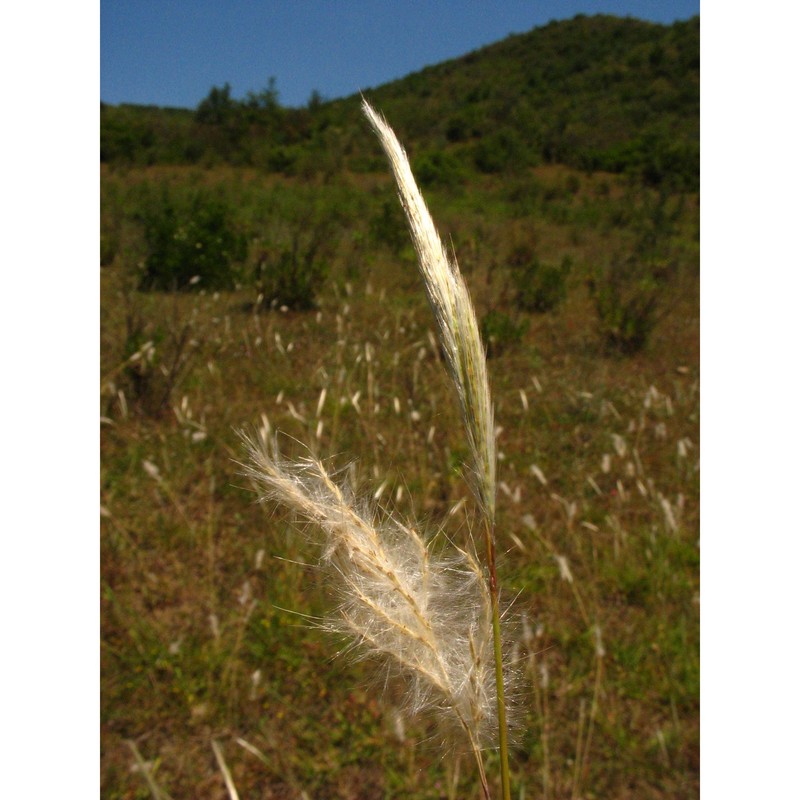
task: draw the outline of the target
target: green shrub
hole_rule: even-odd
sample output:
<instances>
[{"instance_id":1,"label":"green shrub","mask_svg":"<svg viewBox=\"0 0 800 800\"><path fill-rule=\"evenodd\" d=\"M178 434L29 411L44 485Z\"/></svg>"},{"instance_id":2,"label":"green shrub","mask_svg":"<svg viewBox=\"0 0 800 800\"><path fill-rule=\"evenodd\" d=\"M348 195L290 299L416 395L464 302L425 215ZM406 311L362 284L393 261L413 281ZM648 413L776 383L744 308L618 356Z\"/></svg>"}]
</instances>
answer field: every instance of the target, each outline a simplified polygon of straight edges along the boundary
<instances>
[{"instance_id":1,"label":"green shrub","mask_svg":"<svg viewBox=\"0 0 800 800\"><path fill-rule=\"evenodd\" d=\"M680 205L668 212L666 195L662 193L656 201L647 205L642 216L636 223L637 238L632 252L625 256L618 256L610 263L597 269L588 282L598 316L600 332L608 347L628 355L640 351L646 344L665 307L665 290L675 275L677 266L671 247L671 232L681 210Z\"/></svg>"},{"instance_id":2,"label":"green shrub","mask_svg":"<svg viewBox=\"0 0 800 800\"><path fill-rule=\"evenodd\" d=\"M516 323L507 313L492 309L484 316L481 322L481 335L488 357L494 357L499 355L509 347L519 343L527 330L527 322Z\"/></svg>"},{"instance_id":3,"label":"green shrub","mask_svg":"<svg viewBox=\"0 0 800 800\"><path fill-rule=\"evenodd\" d=\"M456 157L445 151L438 150L420 155L415 161L415 175L421 185L425 187L438 186L443 186L447 187L457 185L463 181L464 177L461 165Z\"/></svg>"},{"instance_id":4,"label":"green shrub","mask_svg":"<svg viewBox=\"0 0 800 800\"><path fill-rule=\"evenodd\" d=\"M530 156L517 133L512 128L504 128L481 138L474 148L474 165L483 173L497 173L506 171L514 167L519 167L527 164Z\"/></svg>"},{"instance_id":5,"label":"green shrub","mask_svg":"<svg viewBox=\"0 0 800 800\"><path fill-rule=\"evenodd\" d=\"M608 346L624 354L633 354L644 347L657 321L659 282L651 272L634 256L616 261L597 271L588 284L598 313L600 332Z\"/></svg>"},{"instance_id":6,"label":"green shrub","mask_svg":"<svg viewBox=\"0 0 800 800\"><path fill-rule=\"evenodd\" d=\"M265 165L268 171L288 174L292 174L296 163L297 155L291 148L279 145L274 147L267 153Z\"/></svg>"},{"instance_id":7,"label":"green shrub","mask_svg":"<svg viewBox=\"0 0 800 800\"><path fill-rule=\"evenodd\" d=\"M564 257L560 266L543 264L528 246L523 245L513 251L509 260L512 281L515 291L515 301L518 308L525 311L542 313L553 310L565 300L567 292L567 280L572 264L570 257Z\"/></svg>"},{"instance_id":8,"label":"green shrub","mask_svg":"<svg viewBox=\"0 0 800 800\"><path fill-rule=\"evenodd\" d=\"M316 307L316 297L328 274L334 246L331 220L294 220L283 234L276 236L267 248L263 249L257 257L254 268L254 278L261 302L269 307L284 306L298 310L308 310Z\"/></svg>"},{"instance_id":9,"label":"green shrub","mask_svg":"<svg viewBox=\"0 0 800 800\"><path fill-rule=\"evenodd\" d=\"M187 197L177 197L165 185L158 194L147 193L143 206L137 216L143 228L145 256L138 288L145 290L231 289L235 286L237 264L245 259L247 242L235 229L229 208L223 200L205 190L196 190Z\"/></svg>"},{"instance_id":10,"label":"green shrub","mask_svg":"<svg viewBox=\"0 0 800 800\"><path fill-rule=\"evenodd\" d=\"M466 106L461 108L446 121L445 134L447 141L452 143L465 141L480 136L486 124L486 119L475 106Z\"/></svg>"},{"instance_id":11,"label":"green shrub","mask_svg":"<svg viewBox=\"0 0 800 800\"><path fill-rule=\"evenodd\" d=\"M507 187L504 193L506 199L510 207L510 212L513 217L520 218L534 215L539 212L543 193L543 188L540 182L528 173L517 177L511 177L504 183Z\"/></svg>"},{"instance_id":12,"label":"green shrub","mask_svg":"<svg viewBox=\"0 0 800 800\"><path fill-rule=\"evenodd\" d=\"M387 247L391 253L397 255L408 245L409 236L405 219L400 203L394 198L387 198L378 211L369 220L369 233L371 241L376 245Z\"/></svg>"},{"instance_id":13,"label":"green shrub","mask_svg":"<svg viewBox=\"0 0 800 800\"><path fill-rule=\"evenodd\" d=\"M119 231L117 227L113 225L105 224L101 222L100 241L100 266L108 266L113 263L119 250Z\"/></svg>"}]
</instances>

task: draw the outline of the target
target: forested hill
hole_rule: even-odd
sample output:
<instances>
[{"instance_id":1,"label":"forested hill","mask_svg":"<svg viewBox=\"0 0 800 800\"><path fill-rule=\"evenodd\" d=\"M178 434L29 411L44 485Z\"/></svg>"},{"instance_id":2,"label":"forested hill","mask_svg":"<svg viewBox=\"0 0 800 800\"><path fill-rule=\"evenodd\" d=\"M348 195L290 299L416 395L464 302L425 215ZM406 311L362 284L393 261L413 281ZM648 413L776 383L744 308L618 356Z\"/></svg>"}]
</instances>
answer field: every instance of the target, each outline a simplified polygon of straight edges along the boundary
<instances>
[{"instance_id":1,"label":"forested hill","mask_svg":"<svg viewBox=\"0 0 800 800\"><path fill-rule=\"evenodd\" d=\"M580 15L570 20L551 23L376 88L364 89L364 95L384 112L408 146L423 180L430 183L461 182L472 172L497 173L543 162L559 162L583 169L630 173L653 185L668 183L678 188L697 189L699 169L699 17L666 26L625 18ZM214 87L195 110L122 105L101 107L101 161L122 164L211 164L223 162L300 175L383 168L358 110L359 95L328 102L314 93L305 108L283 108L273 81L264 91L236 101L229 86Z\"/></svg>"}]
</instances>

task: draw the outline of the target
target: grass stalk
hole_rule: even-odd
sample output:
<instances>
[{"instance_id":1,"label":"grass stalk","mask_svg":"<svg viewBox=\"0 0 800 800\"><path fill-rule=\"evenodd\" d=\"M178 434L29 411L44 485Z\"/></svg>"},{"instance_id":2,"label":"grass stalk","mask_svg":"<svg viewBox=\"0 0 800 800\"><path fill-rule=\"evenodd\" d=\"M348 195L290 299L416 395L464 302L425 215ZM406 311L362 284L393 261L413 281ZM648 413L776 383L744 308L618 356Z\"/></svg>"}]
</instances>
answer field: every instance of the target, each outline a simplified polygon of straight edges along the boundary
<instances>
[{"instance_id":1,"label":"grass stalk","mask_svg":"<svg viewBox=\"0 0 800 800\"><path fill-rule=\"evenodd\" d=\"M549 740L550 728L549 707L547 687L542 680L541 695L542 742L543 761L542 766L542 794L543 800L549 800L550 794L551 777L550 772L550 759Z\"/></svg>"},{"instance_id":2,"label":"grass stalk","mask_svg":"<svg viewBox=\"0 0 800 800\"><path fill-rule=\"evenodd\" d=\"M135 743L131 740L125 741L133 754L138 770L143 776L153 797L154 800L172 800L171 796L158 785L154 778L149 764L144 759Z\"/></svg>"},{"instance_id":3,"label":"grass stalk","mask_svg":"<svg viewBox=\"0 0 800 800\"><path fill-rule=\"evenodd\" d=\"M486 534L487 565L489 574L489 588L491 601L492 615L493 647L495 667L495 678L497 690L497 701L499 748L501 763L501 783L503 800L510 800L510 774L508 756L508 742L503 667L502 645L497 577L496 572L495 544L494 531L487 521Z\"/></svg>"},{"instance_id":4,"label":"grass stalk","mask_svg":"<svg viewBox=\"0 0 800 800\"><path fill-rule=\"evenodd\" d=\"M391 165L418 259L418 264L437 328L446 366L455 387L471 453L471 485L483 517L486 543L486 566L489 578L497 707L498 732L503 800L510 800L510 778L501 632L495 545L496 460L494 416L487 375L485 349L481 340L476 316L467 287L455 261L446 252L412 173L406 153L385 120L364 100L363 111L378 137Z\"/></svg>"},{"instance_id":5,"label":"grass stalk","mask_svg":"<svg viewBox=\"0 0 800 800\"><path fill-rule=\"evenodd\" d=\"M580 768L576 774L579 781L584 778L587 770L589 753L595 721L599 707L599 700L602 681L605 650L603 645L599 626L595 626L596 653L595 681L589 715L588 727L582 753L579 758ZM578 783L575 790L576 794L580 787Z\"/></svg>"},{"instance_id":6,"label":"grass stalk","mask_svg":"<svg viewBox=\"0 0 800 800\"><path fill-rule=\"evenodd\" d=\"M348 635L358 650L384 663L389 675L401 676L407 685L406 702L412 713L433 712L440 722L465 735L474 756L485 800L492 797L483 761L483 749L496 734L499 746L503 800L511 799L504 675L495 543L496 433L483 344L469 292L455 261L447 255L412 174L406 155L390 127L364 102L364 111L391 162L446 364L456 392L471 457L466 470L486 535L486 562L482 566L472 552L472 542L464 549L453 544L449 553L439 554L413 522L405 522L357 501L347 487L336 481L325 464L313 454L299 461L288 461L279 454L277 439L270 439L267 430L243 437L251 458L244 471L262 491L262 500L278 500L321 531L322 561L339 588L338 614L322 623L326 629ZM350 402L361 415L355 393ZM369 388L367 402L371 410L374 399ZM366 360L370 386L371 356Z\"/></svg>"},{"instance_id":7,"label":"grass stalk","mask_svg":"<svg viewBox=\"0 0 800 800\"><path fill-rule=\"evenodd\" d=\"M212 739L211 745L225 784L230 800L239 800L239 796L230 771L225 760L222 750L217 741Z\"/></svg>"}]
</instances>

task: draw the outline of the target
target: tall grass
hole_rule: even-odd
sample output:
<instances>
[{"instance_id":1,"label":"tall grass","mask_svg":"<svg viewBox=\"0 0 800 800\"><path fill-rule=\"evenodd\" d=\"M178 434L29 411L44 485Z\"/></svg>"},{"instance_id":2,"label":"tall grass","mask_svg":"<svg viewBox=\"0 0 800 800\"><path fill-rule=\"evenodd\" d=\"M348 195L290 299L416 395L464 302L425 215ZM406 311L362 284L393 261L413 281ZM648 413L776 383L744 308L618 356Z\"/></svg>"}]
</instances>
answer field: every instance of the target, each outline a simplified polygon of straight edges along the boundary
<instances>
[{"instance_id":1,"label":"tall grass","mask_svg":"<svg viewBox=\"0 0 800 800\"><path fill-rule=\"evenodd\" d=\"M491 607L503 800L510 800L507 729L496 559L495 530L496 498L496 437L493 409L487 374L485 352L471 298L455 260L448 257L423 198L418 189L405 152L391 129L364 100L363 109L378 137L390 162L398 187L399 196L408 221L427 295L436 324L448 371L455 387L471 455L473 489L481 507Z\"/></svg>"},{"instance_id":2,"label":"tall grass","mask_svg":"<svg viewBox=\"0 0 800 800\"><path fill-rule=\"evenodd\" d=\"M417 523L405 523L389 517L377 522L373 510L358 507L352 495L335 481L317 457L294 463L281 458L275 441L267 441L266 432L245 438L250 460L245 473L263 490L262 499L282 502L323 532L323 561L339 585L340 603L337 617L327 621L327 627L350 634L356 644L382 659L393 673L401 674L407 681L407 706L415 713L438 713L466 736L476 761L485 798L491 797L481 752L488 742L487 730L498 731L503 798L510 800L507 730L495 547L496 461L494 416L487 374L485 353L468 290L454 260L448 257L415 181L405 152L387 123L364 100L363 109L389 159L410 230L449 374L454 384L469 447L471 483L480 508L486 543L486 574L469 547L440 556L433 552L432 541L417 533Z\"/></svg>"}]
</instances>

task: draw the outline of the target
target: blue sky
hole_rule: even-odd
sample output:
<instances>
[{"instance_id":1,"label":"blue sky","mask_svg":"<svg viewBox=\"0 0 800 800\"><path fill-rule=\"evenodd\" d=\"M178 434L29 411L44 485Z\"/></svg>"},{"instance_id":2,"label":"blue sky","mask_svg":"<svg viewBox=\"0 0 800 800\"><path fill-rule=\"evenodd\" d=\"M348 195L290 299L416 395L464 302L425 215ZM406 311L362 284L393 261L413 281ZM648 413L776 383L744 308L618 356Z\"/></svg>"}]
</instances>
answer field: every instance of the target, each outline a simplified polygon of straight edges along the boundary
<instances>
[{"instance_id":1,"label":"blue sky","mask_svg":"<svg viewBox=\"0 0 800 800\"><path fill-rule=\"evenodd\" d=\"M304 105L315 88L326 98L342 97L381 84L436 63L557 19L569 18L578 13L627 15L665 23L699 14L699 0L606 0L527 0L281 0L228 0L101 0L101 100L114 104L125 102L194 108L212 86L230 83L235 98L265 88L270 77L275 76L281 104L292 106Z\"/></svg>"}]
</instances>

